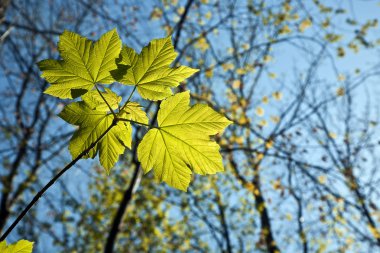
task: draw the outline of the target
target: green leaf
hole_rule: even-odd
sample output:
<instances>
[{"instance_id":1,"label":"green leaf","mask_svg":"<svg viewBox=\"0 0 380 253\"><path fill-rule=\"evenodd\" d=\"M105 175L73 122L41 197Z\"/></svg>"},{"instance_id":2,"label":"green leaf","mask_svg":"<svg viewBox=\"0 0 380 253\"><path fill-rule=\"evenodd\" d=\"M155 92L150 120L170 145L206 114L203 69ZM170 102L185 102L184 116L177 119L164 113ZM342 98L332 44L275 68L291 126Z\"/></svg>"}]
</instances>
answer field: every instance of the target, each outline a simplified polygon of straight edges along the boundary
<instances>
[{"instance_id":1,"label":"green leaf","mask_svg":"<svg viewBox=\"0 0 380 253\"><path fill-rule=\"evenodd\" d=\"M1 241L0 244L0 252L4 252L6 250L7 246L5 239L4 241Z\"/></svg>"},{"instance_id":2,"label":"green leaf","mask_svg":"<svg viewBox=\"0 0 380 253\"><path fill-rule=\"evenodd\" d=\"M45 90L45 93L60 98L77 98L93 88L96 83L109 84L115 81L110 72L111 71L117 69L116 60L120 53L121 47L121 41L115 28L101 36L101 38L93 44L90 40L70 31L66 31L59 37L58 49L63 60L43 60L37 64L42 72L42 76L52 85Z\"/></svg>"},{"instance_id":3,"label":"green leaf","mask_svg":"<svg viewBox=\"0 0 380 253\"><path fill-rule=\"evenodd\" d=\"M125 46L124 45L121 51L119 57L116 61L117 65L117 69L111 71L111 75L112 75L114 79L120 81L125 75L125 78L131 79L132 78L128 76L134 75L132 71L127 71L131 66L135 65L138 58L138 54L132 48Z\"/></svg>"},{"instance_id":4,"label":"green leaf","mask_svg":"<svg viewBox=\"0 0 380 253\"><path fill-rule=\"evenodd\" d=\"M148 124L149 122L149 120L147 116L145 111L143 110L141 105L139 103L135 102L128 102L128 103L123 111L125 112L125 118L131 120L135 121L139 123Z\"/></svg>"},{"instance_id":5,"label":"green leaf","mask_svg":"<svg viewBox=\"0 0 380 253\"><path fill-rule=\"evenodd\" d=\"M86 105L92 109L102 111L109 111L109 109L108 104L114 111L118 108L120 101L121 103L122 98L107 88L105 88L105 92L101 92L101 96L97 90L92 90L82 96L82 100L86 103ZM103 98L107 101L108 105L107 105L103 99Z\"/></svg>"},{"instance_id":6,"label":"green leaf","mask_svg":"<svg viewBox=\"0 0 380 253\"><path fill-rule=\"evenodd\" d=\"M131 85L136 85L138 91L143 98L154 101L163 99L173 94L171 88L178 86L180 82L191 76L199 70L184 66L173 68L169 67L177 55L171 41L171 37L160 39L156 39L151 41L148 46L144 47L141 53L137 57L130 48L125 49L124 55L122 58L124 62L132 64L130 68L118 81L124 84Z\"/></svg>"},{"instance_id":7,"label":"green leaf","mask_svg":"<svg viewBox=\"0 0 380 253\"><path fill-rule=\"evenodd\" d=\"M26 240L21 240L13 244L7 245L5 241L2 241L0 244L0 252L3 253L32 253L34 243Z\"/></svg>"},{"instance_id":8,"label":"green leaf","mask_svg":"<svg viewBox=\"0 0 380 253\"><path fill-rule=\"evenodd\" d=\"M141 142L138 147L138 157L143 169L145 173L149 172L153 167L155 178L160 181L163 181L175 188L186 191L191 179L191 170L198 174L205 175L223 171L224 169L221 156L219 152L219 145L215 142L210 140L210 136L222 132L231 122L223 116L204 104L197 104L191 107L189 106L190 100L190 92L183 92L170 97L161 103L160 109L158 113L158 128L149 130Z\"/></svg>"},{"instance_id":9,"label":"green leaf","mask_svg":"<svg viewBox=\"0 0 380 253\"><path fill-rule=\"evenodd\" d=\"M136 64L138 58L138 54L135 51L135 50L127 46L123 46L123 47L120 54L121 58L120 62L118 63L127 66L132 66Z\"/></svg>"},{"instance_id":10,"label":"green leaf","mask_svg":"<svg viewBox=\"0 0 380 253\"><path fill-rule=\"evenodd\" d=\"M70 141L69 149L73 159L85 150L100 137L113 122L114 116L103 110L95 110L89 107L85 102L81 101L72 103L64 107L63 111L59 115L62 119L71 124L79 126L79 129L74 134ZM119 156L124 153L125 147L131 148L132 134L131 124L128 122L123 122L119 121L97 144L84 158L94 158L98 152L101 165L105 168L108 174L118 160Z\"/></svg>"}]
</instances>

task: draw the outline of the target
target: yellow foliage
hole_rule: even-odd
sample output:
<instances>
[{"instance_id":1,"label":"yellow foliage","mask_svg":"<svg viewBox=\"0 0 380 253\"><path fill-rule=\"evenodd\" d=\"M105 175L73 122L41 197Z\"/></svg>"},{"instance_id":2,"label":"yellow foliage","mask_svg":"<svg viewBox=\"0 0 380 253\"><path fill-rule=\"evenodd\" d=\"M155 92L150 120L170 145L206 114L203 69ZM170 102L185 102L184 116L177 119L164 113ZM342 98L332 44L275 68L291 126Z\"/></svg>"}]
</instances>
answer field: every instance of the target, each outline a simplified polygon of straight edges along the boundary
<instances>
[{"instance_id":1,"label":"yellow foliage","mask_svg":"<svg viewBox=\"0 0 380 253\"><path fill-rule=\"evenodd\" d=\"M213 68L208 68L205 72L205 76L208 78L212 78L213 76Z\"/></svg>"},{"instance_id":2,"label":"yellow foliage","mask_svg":"<svg viewBox=\"0 0 380 253\"><path fill-rule=\"evenodd\" d=\"M222 67L224 71L226 71L234 69L234 64L230 63L226 63L222 64Z\"/></svg>"},{"instance_id":3,"label":"yellow foliage","mask_svg":"<svg viewBox=\"0 0 380 253\"><path fill-rule=\"evenodd\" d=\"M260 161L264 158L264 154L262 153L257 153L256 158L255 156L255 161L256 163Z\"/></svg>"},{"instance_id":4,"label":"yellow foliage","mask_svg":"<svg viewBox=\"0 0 380 253\"><path fill-rule=\"evenodd\" d=\"M276 73L271 72L267 75L272 79L276 79L277 77Z\"/></svg>"},{"instance_id":5,"label":"yellow foliage","mask_svg":"<svg viewBox=\"0 0 380 253\"><path fill-rule=\"evenodd\" d=\"M161 9L157 7L155 7L152 11L150 15L150 19L153 20L157 20L161 18L163 13Z\"/></svg>"},{"instance_id":6,"label":"yellow foliage","mask_svg":"<svg viewBox=\"0 0 380 253\"><path fill-rule=\"evenodd\" d=\"M270 117L272 121L272 122L277 123L281 120L280 119L278 116L272 116Z\"/></svg>"},{"instance_id":7,"label":"yellow foliage","mask_svg":"<svg viewBox=\"0 0 380 253\"><path fill-rule=\"evenodd\" d=\"M377 239L379 239L380 237L380 232L376 230L376 228L370 225L369 224L368 228L373 236Z\"/></svg>"},{"instance_id":8,"label":"yellow foliage","mask_svg":"<svg viewBox=\"0 0 380 253\"><path fill-rule=\"evenodd\" d=\"M342 39L342 35L335 34L331 33L329 33L325 35L325 39L329 42L331 43L335 43L341 40Z\"/></svg>"},{"instance_id":9,"label":"yellow foliage","mask_svg":"<svg viewBox=\"0 0 380 253\"><path fill-rule=\"evenodd\" d=\"M278 179L276 180L272 183L272 185L273 189L278 190L282 189L282 185L280 180Z\"/></svg>"},{"instance_id":10,"label":"yellow foliage","mask_svg":"<svg viewBox=\"0 0 380 253\"><path fill-rule=\"evenodd\" d=\"M272 140L268 140L265 144L266 149L269 149L273 147L274 141Z\"/></svg>"},{"instance_id":11,"label":"yellow foliage","mask_svg":"<svg viewBox=\"0 0 380 253\"><path fill-rule=\"evenodd\" d=\"M265 112L263 108L261 107L257 107L255 112L256 112L257 115L261 117L263 116Z\"/></svg>"},{"instance_id":12,"label":"yellow foliage","mask_svg":"<svg viewBox=\"0 0 380 253\"><path fill-rule=\"evenodd\" d=\"M283 95L282 94L280 91L277 91L272 93L272 97L276 100L281 100Z\"/></svg>"},{"instance_id":13,"label":"yellow foliage","mask_svg":"<svg viewBox=\"0 0 380 253\"><path fill-rule=\"evenodd\" d=\"M244 137L240 136L236 138L235 141L237 144L242 145L244 142Z\"/></svg>"},{"instance_id":14,"label":"yellow foliage","mask_svg":"<svg viewBox=\"0 0 380 253\"><path fill-rule=\"evenodd\" d=\"M273 58L269 55L265 55L263 58L263 61L266 63L270 62L272 59Z\"/></svg>"},{"instance_id":15,"label":"yellow foliage","mask_svg":"<svg viewBox=\"0 0 380 253\"><path fill-rule=\"evenodd\" d=\"M209 10L205 15L206 20L207 19L211 19L212 15L212 14Z\"/></svg>"},{"instance_id":16,"label":"yellow foliage","mask_svg":"<svg viewBox=\"0 0 380 253\"><path fill-rule=\"evenodd\" d=\"M246 50L250 49L250 45L246 43L245 42L242 46L243 49Z\"/></svg>"},{"instance_id":17,"label":"yellow foliage","mask_svg":"<svg viewBox=\"0 0 380 253\"><path fill-rule=\"evenodd\" d=\"M185 9L183 6L182 6L178 8L177 11L178 14L181 15L184 13Z\"/></svg>"},{"instance_id":18,"label":"yellow foliage","mask_svg":"<svg viewBox=\"0 0 380 253\"><path fill-rule=\"evenodd\" d=\"M299 30L300 32L304 32L307 29L312 26L312 21L308 18L306 19L305 19L301 22L299 26Z\"/></svg>"},{"instance_id":19,"label":"yellow foliage","mask_svg":"<svg viewBox=\"0 0 380 253\"><path fill-rule=\"evenodd\" d=\"M338 138L337 137L337 134L332 132L329 132L328 136L329 134L329 138L334 139Z\"/></svg>"},{"instance_id":20,"label":"yellow foliage","mask_svg":"<svg viewBox=\"0 0 380 253\"><path fill-rule=\"evenodd\" d=\"M318 177L318 182L321 184L326 184L327 179L326 176L322 175Z\"/></svg>"},{"instance_id":21,"label":"yellow foliage","mask_svg":"<svg viewBox=\"0 0 380 253\"><path fill-rule=\"evenodd\" d=\"M267 121L263 119L264 120L260 120L258 124L260 127L268 126L267 125Z\"/></svg>"},{"instance_id":22,"label":"yellow foliage","mask_svg":"<svg viewBox=\"0 0 380 253\"><path fill-rule=\"evenodd\" d=\"M359 51L359 47L356 43L352 42L351 41L348 45L348 46L354 53L358 53Z\"/></svg>"},{"instance_id":23,"label":"yellow foliage","mask_svg":"<svg viewBox=\"0 0 380 253\"><path fill-rule=\"evenodd\" d=\"M201 37L201 39L200 37L195 45L195 47L199 49L203 52L205 52L208 48L209 50L209 45L207 41L204 37Z\"/></svg>"},{"instance_id":24,"label":"yellow foliage","mask_svg":"<svg viewBox=\"0 0 380 253\"><path fill-rule=\"evenodd\" d=\"M255 195L259 195L259 191L258 190L253 184L249 182L250 183L246 183L245 186L246 189L251 192Z\"/></svg>"},{"instance_id":25,"label":"yellow foliage","mask_svg":"<svg viewBox=\"0 0 380 253\"><path fill-rule=\"evenodd\" d=\"M241 81L237 79L238 80L234 80L232 83L232 87L236 89L239 89L241 85Z\"/></svg>"},{"instance_id":26,"label":"yellow foliage","mask_svg":"<svg viewBox=\"0 0 380 253\"><path fill-rule=\"evenodd\" d=\"M238 75L242 75L246 74L246 70L242 68L238 68L236 71L236 72Z\"/></svg>"},{"instance_id":27,"label":"yellow foliage","mask_svg":"<svg viewBox=\"0 0 380 253\"><path fill-rule=\"evenodd\" d=\"M341 74L339 74L338 77L338 81L345 81L346 79L345 75Z\"/></svg>"},{"instance_id":28,"label":"yellow foliage","mask_svg":"<svg viewBox=\"0 0 380 253\"><path fill-rule=\"evenodd\" d=\"M283 26L279 31L279 34L288 34L292 31L291 30L288 25Z\"/></svg>"},{"instance_id":29,"label":"yellow foliage","mask_svg":"<svg viewBox=\"0 0 380 253\"><path fill-rule=\"evenodd\" d=\"M338 57L344 57L345 56L345 52L344 48L340 47L337 48L337 53Z\"/></svg>"}]
</instances>

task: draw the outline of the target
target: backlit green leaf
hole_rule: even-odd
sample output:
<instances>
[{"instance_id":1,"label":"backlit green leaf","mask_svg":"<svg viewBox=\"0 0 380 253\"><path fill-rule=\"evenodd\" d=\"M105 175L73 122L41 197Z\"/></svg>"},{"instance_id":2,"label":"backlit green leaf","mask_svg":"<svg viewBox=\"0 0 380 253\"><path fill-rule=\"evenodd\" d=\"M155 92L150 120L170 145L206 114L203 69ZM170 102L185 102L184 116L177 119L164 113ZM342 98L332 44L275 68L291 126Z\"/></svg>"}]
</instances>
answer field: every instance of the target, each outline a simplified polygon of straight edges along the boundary
<instances>
[{"instance_id":1,"label":"backlit green leaf","mask_svg":"<svg viewBox=\"0 0 380 253\"><path fill-rule=\"evenodd\" d=\"M81 96L94 87L95 83L109 84L115 81L109 71L117 69L116 60L120 54L121 46L121 41L117 33L116 28L106 33L97 41L93 44L90 40L70 31L65 31L60 37L58 47L62 60L43 60L37 64L42 72L42 76L52 85L45 90L45 93L61 98L75 98Z\"/></svg>"},{"instance_id":2,"label":"backlit green leaf","mask_svg":"<svg viewBox=\"0 0 380 253\"><path fill-rule=\"evenodd\" d=\"M85 150L100 137L113 122L114 116L106 111L93 109L81 101L68 104L59 115L62 119L71 124L79 126L79 129L74 134L70 141L69 148L72 157L75 158ZM123 122L119 121L97 144L86 156L85 158L94 158L98 152L101 165L105 168L108 174L118 160L119 156L124 153L125 147L131 148L131 136L132 130L129 122Z\"/></svg>"},{"instance_id":3,"label":"backlit green leaf","mask_svg":"<svg viewBox=\"0 0 380 253\"><path fill-rule=\"evenodd\" d=\"M3 253L32 253L33 249L33 244L35 243L25 240L21 240L13 244L7 245L5 241L2 241L0 244L0 252Z\"/></svg>"},{"instance_id":4,"label":"backlit green leaf","mask_svg":"<svg viewBox=\"0 0 380 253\"><path fill-rule=\"evenodd\" d=\"M121 102L122 98L107 88L105 88L105 92L101 92L102 96L97 90L92 90L82 96L82 100L86 103L86 105L92 109L98 110L101 111L109 111L109 109L108 104L115 111L118 107L119 103ZM103 98L104 98L107 102L106 104Z\"/></svg>"},{"instance_id":5,"label":"backlit green leaf","mask_svg":"<svg viewBox=\"0 0 380 253\"><path fill-rule=\"evenodd\" d=\"M124 110L125 114L125 118L131 120L141 123L146 124L148 124L149 120L144 110L143 110L141 105L136 102L129 102L125 108Z\"/></svg>"},{"instance_id":6,"label":"backlit green leaf","mask_svg":"<svg viewBox=\"0 0 380 253\"><path fill-rule=\"evenodd\" d=\"M183 92L170 97L161 103L160 109L158 113L158 128L150 130L144 137L138 147L138 156L145 173L149 172L153 168L156 179L163 181L175 188L186 191L191 179L191 170L198 174L213 174L224 170L221 156L219 152L219 145L215 142L210 140L210 136L222 132L231 122L223 116L204 104L197 104L191 107L189 106L190 100L190 92Z\"/></svg>"},{"instance_id":7,"label":"backlit green leaf","mask_svg":"<svg viewBox=\"0 0 380 253\"><path fill-rule=\"evenodd\" d=\"M171 88L178 86L180 82L191 76L199 70L183 66L173 68L169 67L177 55L171 41L171 37L161 39L156 39L151 41L148 46L144 47L141 53L136 57L132 50L127 47L124 51L123 59L129 59L124 62L132 64L129 70L118 81L124 84L131 85L136 85L138 91L143 98L151 100L160 100L172 95Z\"/></svg>"}]
</instances>

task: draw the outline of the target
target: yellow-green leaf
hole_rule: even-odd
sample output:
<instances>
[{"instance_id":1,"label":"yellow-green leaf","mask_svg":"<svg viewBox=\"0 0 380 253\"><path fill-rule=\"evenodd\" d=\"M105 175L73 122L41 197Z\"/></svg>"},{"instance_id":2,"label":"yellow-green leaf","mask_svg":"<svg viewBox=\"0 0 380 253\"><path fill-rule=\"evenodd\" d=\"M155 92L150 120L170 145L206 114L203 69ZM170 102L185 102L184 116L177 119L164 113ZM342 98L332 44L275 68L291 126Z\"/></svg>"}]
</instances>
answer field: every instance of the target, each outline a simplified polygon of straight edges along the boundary
<instances>
[{"instance_id":1,"label":"yellow-green leaf","mask_svg":"<svg viewBox=\"0 0 380 253\"><path fill-rule=\"evenodd\" d=\"M70 141L69 148L72 157L75 158L85 150L93 143L110 127L113 122L114 116L105 111L95 110L85 104L87 103L81 101L68 104L59 115L62 119L71 124L79 126L79 129L74 134ZM101 164L109 174L111 168L115 165L120 155L124 153L125 147L131 148L132 134L131 126L129 122L123 122L119 121L90 151L84 158L94 158L99 151L99 159Z\"/></svg>"},{"instance_id":2,"label":"yellow-green leaf","mask_svg":"<svg viewBox=\"0 0 380 253\"><path fill-rule=\"evenodd\" d=\"M170 97L161 103L160 109L158 113L158 128L150 130L144 137L138 147L138 157L145 173L149 172L153 167L155 178L160 181L163 181L175 188L186 191L191 179L191 170L198 174L205 175L223 171L224 169L221 156L219 152L219 145L214 141L210 140L210 136L222 132L231 122L223 116L204 104L197 104L191 107L189 106L190 100L190 92L183 92Z\"/></svg>"},{"instance_id":3,"label":"yellow-green leaf","mask_svg":"<svg viewBox=\"0 0 380 253\"><path fill-rule=\"evenodd\" d=\"M86 104L86 105L92 109L98 110L101 111L109 111L109 109L108 104L115 111L118 107L119 103L121 102L122 98L107 88L105 88L105 92L101 92L101 94L96 90L92 90L88 92L84 95L83 94L82 99ZM105 99L107 103L104 101Z\"/></svg>"},{"instance_id":4,"label":"yellow-green leaf","mask_svg":"<svg viewBox=\"0 0 380 253\"><path fill-rule=\"evenodd\" d=\"M131 63L131 67L127 72L119 81L124 84L137 86L137 90L144 99L154 100L160 100L172 95L171 88L176 87L184 80L198 71L197 69L193 69L185 66L181 66L176 68L169 67L177 55L171 41L171 37L160 39L156 39L151 41L148 46L144 47L141 53L136 58L132 50L126 47L123 58L133 59L130 62L126 61L127 63Z\"/></svg>"},{"instance_id":5,"label":"yellow-green leaf","mask_svg":"<svg viewBox=\"0 0 380 253\"><path fill-rule=\"evenodd\" d=\"M132 120L139 123L148 124L149 120L147 116L145 111L143 110L141 105L139 103L135 102L129 102L124 109L125 115L124 117L127 119Z\"/></svg>"},{"instance_id":6,"label":"yellow-green leaf","mask_svg":"<svg viewBox=\"0 0 380 253\"><path fill-rule=\"evenodd\" d=\"M45 93L61 98L75 98L84 94L93 87L96 83L109 84L115 81L110 72L117 68L116 61L120 53L121 47L121 41L117 33L116 28L102 35L100 39L93 44L91 41L73 32L66 31L59 37L58 49L63 60L43 60L37 64L42 72L42 76L52 85L45 90Z\"/></svg>"},{"instance_id":7,"label":"yellow-green leaf","mask_svg":"<svg viewBox=\"0 0 380 253\"><path fill-rule=\"evenodd\" d=\"M25 240L21 240L13 244L7 245L5 241L0 242L0 252L3 253L32 253L33 249L33 244L35 243Z\"/></svg>"}]
</instances>

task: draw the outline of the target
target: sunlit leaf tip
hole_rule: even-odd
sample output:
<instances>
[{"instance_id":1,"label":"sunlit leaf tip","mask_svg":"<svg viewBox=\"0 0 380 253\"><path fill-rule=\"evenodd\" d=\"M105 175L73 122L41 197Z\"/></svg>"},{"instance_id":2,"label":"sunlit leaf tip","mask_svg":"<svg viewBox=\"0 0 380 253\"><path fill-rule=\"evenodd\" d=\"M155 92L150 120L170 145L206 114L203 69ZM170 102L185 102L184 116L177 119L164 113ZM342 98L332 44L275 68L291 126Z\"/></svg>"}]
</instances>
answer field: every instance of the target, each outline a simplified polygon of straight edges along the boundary
<instances>
[{"instance_id":1,"label":"sunlit leaf tip","mask_svg":"<svg viewBox=\"0 0 380 253\"><path fill-rule=\"evenodd\" d=\"M101 36L99 40L94 43L88 39L70 31L65 30L63 34L59 37L58 48L62 60L56 60L48 59L37 63L42 73L42 77L51 84L43 93L64 99L68 98L71 99L81 96L93 88L96 83L105 84L109 84L115 81L110 72L111 71L117 69L116 60L119 56L122 43L115 28Z\"/></svg>"},{"instance_id":2,"label":"sunlit leaf tip","mask_svg":"<svg viewBox=\"0 0 380 253\"><path fill-rule=\"evenodd\" d=\"M206 105L202 104L197 104L190 107L190 92L182 92L168 98L162 102L158 114L158 128L150 129L138 146L138 157L143 169L146 174L153 168L155 178L159 181L163 181L175 188L186 191L190 183L192 171L200 175L213 174L224 171L221 154L219 152L220 147L216 142L211 140L210 136L220 133L232 122Z\"/></svg>"},{"instance_id":3,"label":"sunlit leaf tip","mask_svg":"<svg viewBox=\"0 0 380 253\"><path fill-rule=\"evenodd\" d=\"M32 253L33 249L33 246L34 242L31 242L27 240L20 240L13 244L9 244L7 245L6 241L4 241L0 242L0 252L3 253Z\"/></svg>"},{"instance_id":4,"label":"sunlit leaf tip","mask_svg":"<svg viewBox=\"0 0 380 253\"><path fill-rule=\"evenodd\" d=\"M136 58L136 53L131 49L127 47L123 48L122 53L122 59L127 58L133 60L126 60L124 61L131 64L130 68L123 74L125 67L119 67L120 71L114 71L114 76L117 77L119 82L128 85L136 85L139 93L144 99L153 100L153 101L165 99L167 97L173 94L171 88L177 87L180 83L200 70L185 66L173 67L170 66L177 56L177 55L172 44L171 37L167 37L165 38L152 40L148 45L143 48L140 54Z\"/></svg>"}]
</instances>

